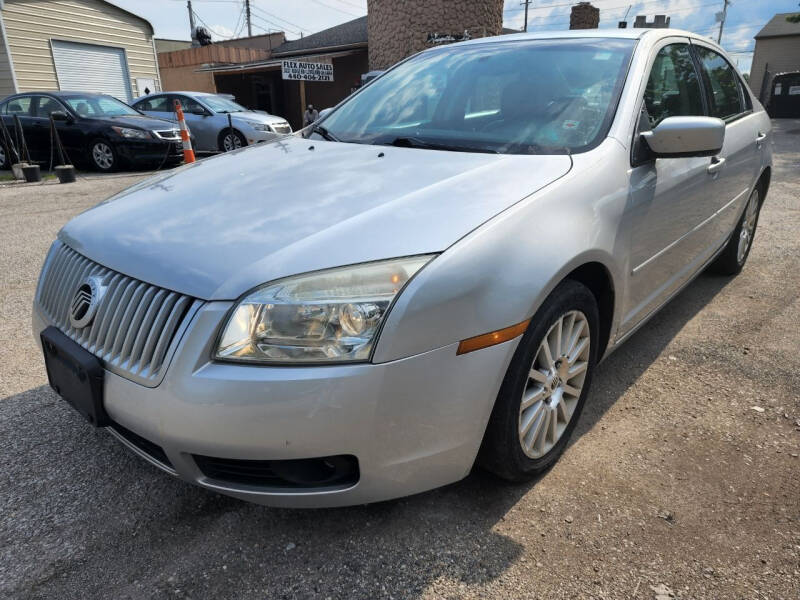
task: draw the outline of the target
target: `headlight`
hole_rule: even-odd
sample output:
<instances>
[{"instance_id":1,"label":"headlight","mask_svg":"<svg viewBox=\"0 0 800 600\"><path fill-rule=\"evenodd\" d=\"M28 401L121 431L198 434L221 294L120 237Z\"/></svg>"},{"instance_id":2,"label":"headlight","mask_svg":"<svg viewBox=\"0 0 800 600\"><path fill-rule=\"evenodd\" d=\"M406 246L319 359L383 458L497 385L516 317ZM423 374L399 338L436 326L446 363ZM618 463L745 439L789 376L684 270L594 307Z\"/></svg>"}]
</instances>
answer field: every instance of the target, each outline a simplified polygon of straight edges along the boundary
<instances>
[{"instance_id":1,"label":"headlight","mask_svg":"<svg viewBox=\"0 0 800 600\"><path fill-rule=\"evenodd\" d=\"M269 125L264 123L243 119L243 121L249 125L252 129L259 131L267 132L271 132L272 130Z\"/></svg>"},{"instance_id":2,"label":"headlight","mask_svg":"<svg viewBox=\"0 0 800 600\"><path fill-rule=\"evenodd\" d=\"M148 131L133 128L129 128L114 126L112 126L112 129L121 136L125 138L132 139L149 139L151 136Z\"/></svg>"},{"instance_id":3,"label":"headlight","mask_svg":"<svg viewBox=\"0 0 800 600\"><path fill-rule=\"evenodd\" d=\"M410 278L434 256L426 255L347 267L292 277L265 285L243 298L236 307L224 329L215 352L216 359L246 362L274 362L278 363L363 361L368 360L381 324L393 300Z\"/></svg>"}]
</instances>

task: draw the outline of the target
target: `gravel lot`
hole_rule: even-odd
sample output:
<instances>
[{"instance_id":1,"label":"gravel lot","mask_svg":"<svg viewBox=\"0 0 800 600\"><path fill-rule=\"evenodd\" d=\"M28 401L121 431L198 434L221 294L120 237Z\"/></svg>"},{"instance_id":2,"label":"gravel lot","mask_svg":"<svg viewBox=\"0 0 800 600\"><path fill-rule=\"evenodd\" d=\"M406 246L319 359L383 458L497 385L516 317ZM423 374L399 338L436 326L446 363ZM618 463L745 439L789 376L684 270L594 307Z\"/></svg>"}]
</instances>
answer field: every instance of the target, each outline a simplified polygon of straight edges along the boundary
<instances>
[{"instance_id":1,"label":"gravel lot","mask_svg":"<svg viewBox=\"0 0 800 600\"><path fill-rule=\"evenodd\" d=\"M575 438L558 465L535 483L510 486L480 472L446 488L403 500L350 509L299 511L264 508L214 494L173 479L128 452L103 431L93 430L47 387L42 361L30 334L30 307L41 262L59 227L73 215L143 177L100 177L70 185L0 185L0 538L0 598L224 599L289 598L760 598L796 600L800 595L800 231L800 121L776 121L776 169L748 266L735 280L703 274L601 367Z\"/></svg>"}]
</instances>

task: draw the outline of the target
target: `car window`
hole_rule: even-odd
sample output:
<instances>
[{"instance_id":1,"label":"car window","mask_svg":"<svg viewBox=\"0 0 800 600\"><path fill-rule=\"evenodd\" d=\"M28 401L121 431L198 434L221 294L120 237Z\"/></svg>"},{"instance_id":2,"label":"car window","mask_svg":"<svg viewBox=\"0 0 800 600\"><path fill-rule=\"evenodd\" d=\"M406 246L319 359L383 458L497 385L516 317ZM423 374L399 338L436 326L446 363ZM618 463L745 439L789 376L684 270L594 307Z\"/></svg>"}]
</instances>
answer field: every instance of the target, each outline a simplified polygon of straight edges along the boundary
<instances>
[{"instance_id":1,"label":"car window","mask_svg":"<svg viewBox=\"0 0 800 600\"><path fill-rule=\"evenodd\" d=\"M138 111L131 107L110 96L91 95L81 96L74 95L67 98L66 101L72 109L82 117L109 117L141 114Z\"/></svg>"},{"instance_id":2,"label":"car window","mask_svg":"<svg viewBox=\"0 0 800 600\"><path fill-rule=\"evenodd\" d=\"M417 55L396 66L345 101L325 118L324 125L329 133L343 142L370 144L407 145L469 151L517 154L547 154L585 151L599 142L607 131L615 112L635 40L587 39L525 40L437 48Z\"/></svg>"},{"instance_id":3,"label":"car window","mask_svg":"<svg viewBox=\"0 0 800 600\"><path fill-rule=\"evenodd\" d=\"M738 77L735 71L725 58L713 50L700 46L696 46L697 55L709 89L710 109L710 115L723 119L729 119L745 112L745 106L743 100L743 94Z\"/></svg>"},{"instance_id":4,"label":"car window","mask_svg":"<svg viewBox=\"0 0 800 600\"><path fill-rule=\"evenodd\" d=\"M173 98L179 101L184 112L192 113L195 112L206 112L204 107L195 100L191 98L184 96L174 96Z\"/></svg>"},{"instance_id":5,"label":"car window","mask_svg":"<svg viewBox=\"0 0 800 600\"><path fill-rule=\"evenodd\" d=\"M37 106L35 112L35 116L42 118L49 118L51 112L56 111L63 111L64 107L56 100L48 97L39 96Z\"/></svg>"},{"instance_id":6,"label":"car window","mask_svg":"<svg viewBox=\"0 0 800 600\"><path fill-rule=\"evenodd\" d=\"M30 116L31 101L33 97L27 96L19 97L8 100L2 107L2 114L12 115L16 114L20 116Z\"/></svg>"},{"instance_id":7,"label":"car window","mask_svg":"<svg viewBox=\"0 0 800 600\"><path fill-rule=\"evenodd\" d=\"M650 126L654 127L665 118L676 116L704 116L704 110L700 82L692 60L688 44L670 44L661 49L655 58L647 84L644 99Z\"/></svg>"},{"instance_id":8,"label":"car window","mask_svg":"<svg viewBox=\"0 0 800 600\"><path fill-rule=\"evenodd\" d=\"M165 112L173 112L167 96L155 96L157 97L151 97L143 100L134 105L138 110L144 111Z\"/></svg>"}]
</instances>

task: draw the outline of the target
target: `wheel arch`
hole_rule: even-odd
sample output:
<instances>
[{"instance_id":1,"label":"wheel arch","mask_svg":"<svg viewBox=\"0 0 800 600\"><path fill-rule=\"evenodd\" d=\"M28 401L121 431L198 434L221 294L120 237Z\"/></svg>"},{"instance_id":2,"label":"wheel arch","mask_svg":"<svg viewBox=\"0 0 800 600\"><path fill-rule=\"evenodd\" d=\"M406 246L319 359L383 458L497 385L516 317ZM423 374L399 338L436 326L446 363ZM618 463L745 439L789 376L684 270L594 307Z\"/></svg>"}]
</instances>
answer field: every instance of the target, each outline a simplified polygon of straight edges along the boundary
<instances>
[{"instance_id":1,"label":"wheel arch","mask_svg":"<svg viewBox=\"0 0 800 600\"><path fill-rule=\"evenodd\" d=\"M609 343L614 315L616 293L613 278L610 271L602 262L592 261L580 265L568 273L564 279L576 281L588 288L594 296L597 303L600 320L600 336L597 356L600 358L604 356Z\"/></svg>"}]
</instances>

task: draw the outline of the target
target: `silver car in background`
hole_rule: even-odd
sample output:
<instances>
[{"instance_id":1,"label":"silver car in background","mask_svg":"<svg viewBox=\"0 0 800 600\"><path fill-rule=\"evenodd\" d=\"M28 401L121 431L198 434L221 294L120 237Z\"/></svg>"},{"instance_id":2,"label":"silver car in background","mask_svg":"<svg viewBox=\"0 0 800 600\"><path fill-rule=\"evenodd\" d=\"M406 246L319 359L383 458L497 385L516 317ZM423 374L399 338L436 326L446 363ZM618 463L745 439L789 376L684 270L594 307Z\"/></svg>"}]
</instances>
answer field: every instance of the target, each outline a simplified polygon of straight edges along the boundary
<instances>
[{"instance_id":1,"label":"silver car in background","mask_svg":"<svg viewBox=\"0 0 800 600\"><path fill-rule=\"evenodd\" d=\"M136 99L132 104L134 108L147 114L161 118L175 120L174 104L176 99L180 102L187 124L195 139L195 150L207 152L228 151L266 141L292 132L291 125L283 118L260 111L248 110L225 95L200 92L166 92L153 94ZM229 115L232 121L229 126Z\"/></svg>"},{"instance_id":2,"label":"silver car in background","mask_svg":"<svg viewBox=\"0 0 800 600\"><path fill-rule=\"evenodd\" d=\"M731 277L744 267L770 181L772 150L769 118L725 53L709 40L683 31L642 29L510 35L433 48L403 61L352 95L317 123L299 133L233 156L223 154L144 181L73 219L61 230L43 265L33 311L33 330L43 349L51 386L95 426L104 426L126 446L164 471L209 489L262 504L307 507L366 503L412 494L460 480L478 464L509 480L527 480L551 466L564 450L589 394L595 367L706 267Z\"/></svg>"}]
</instances>

